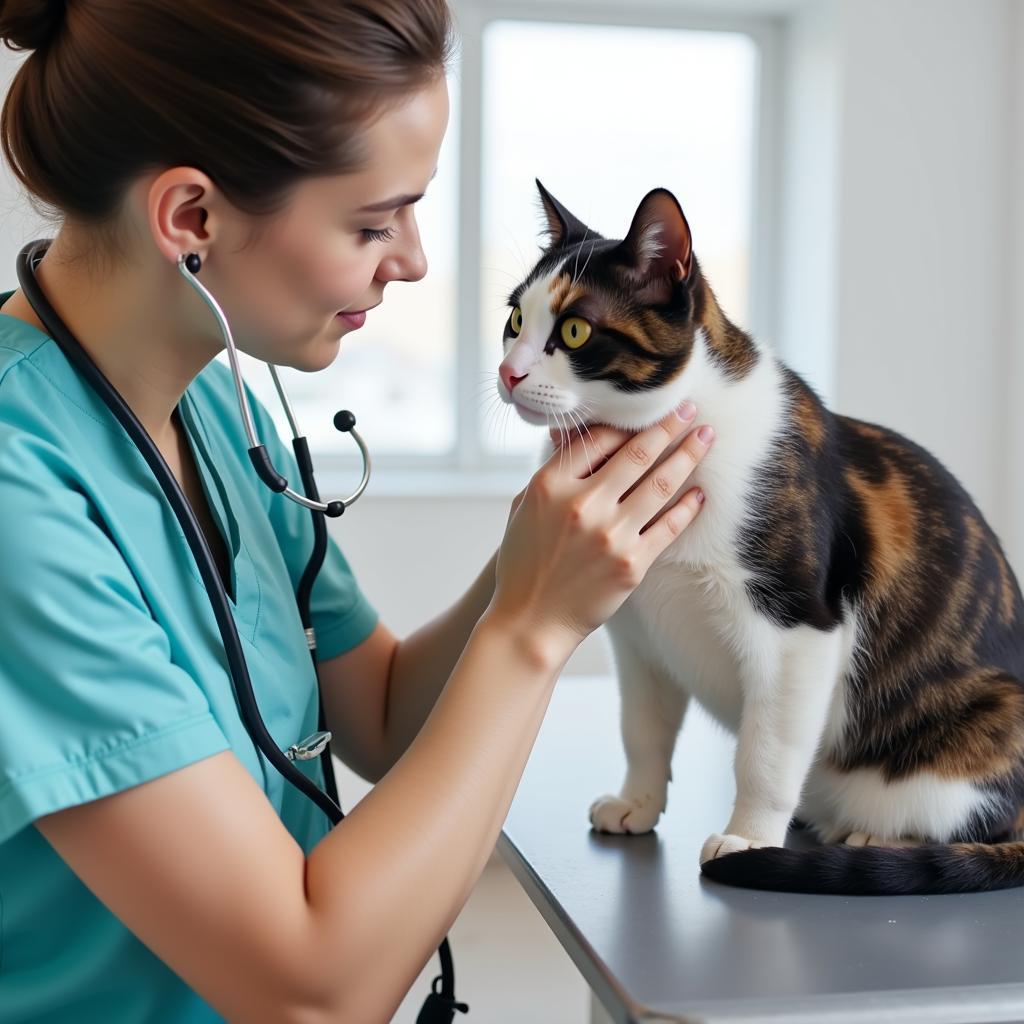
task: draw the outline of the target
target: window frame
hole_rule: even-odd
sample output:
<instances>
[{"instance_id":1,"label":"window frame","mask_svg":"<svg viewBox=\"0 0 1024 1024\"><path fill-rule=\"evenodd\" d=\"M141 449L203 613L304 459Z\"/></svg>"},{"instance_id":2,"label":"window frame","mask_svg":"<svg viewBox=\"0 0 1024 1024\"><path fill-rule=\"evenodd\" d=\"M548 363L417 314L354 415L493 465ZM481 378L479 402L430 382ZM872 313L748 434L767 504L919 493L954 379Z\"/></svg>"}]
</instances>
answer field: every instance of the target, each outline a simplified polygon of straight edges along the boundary
<instances>
[{"instance_id":1,"label":"window frame","mask_svg":"<svg viewBox=\"0 0 1024 1024\"><path fill-rule=\"evenodd\" d=\"M467 496L515 493L537 462L529 455L492 453L485 449L478 387L484 371L480 341L481 278L477 270L481 261L483 69L482 63L483 35L490 24L501 20L739 33L751 38L756 52L755 82L756 96L751 168L751 231L749 331L770 343L776 335L779 237L779 200L778 141L781 129L781 39L783 23L779 16L724 12L714 15L647 2L629 5L627 11L611 0L451 0L461 40L461 60L457 73L460 90L457 163L459 204L456 213L456 331L454 355L455 447L444 454L385 453L373 458L372 492L378 496L425 495ZM326 495L347 491L358 477L356 450L340 438L337 453L316 455L318 487ZM358 398L353 396L353 412L358 416Z\"/></svg>"}]
</instances>

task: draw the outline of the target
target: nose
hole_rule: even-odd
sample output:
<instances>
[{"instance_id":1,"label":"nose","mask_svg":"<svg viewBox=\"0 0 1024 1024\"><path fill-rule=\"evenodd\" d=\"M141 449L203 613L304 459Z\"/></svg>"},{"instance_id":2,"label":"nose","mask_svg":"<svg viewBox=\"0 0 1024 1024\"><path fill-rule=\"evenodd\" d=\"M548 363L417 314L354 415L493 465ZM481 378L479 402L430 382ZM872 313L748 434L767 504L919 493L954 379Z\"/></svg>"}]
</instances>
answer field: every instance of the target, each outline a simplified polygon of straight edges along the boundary
<instances>
[{"instance_id":1,"label":"nose","mask_svg":"<svg viewBox=\"0 0 1024 1024\"><path fill-rule=\"evenodd\" d=\"M419 281L425 276L427 269L427 261L421 245L417 224L410 210L406 223L402 224L398 238L379 265L376 276L378 280L385 282L396 280L411 282Z\"/></svg>"},{"instance_id":2,"label":"nose","mask_svg":"<svg viewBox=\"0 0 1024 1024\"><path fill-rule=\"evenodd\" d=\"M510 393L512 392L515 386L528 376L528 373L521 376L515 376L509 366L502 364L499 368L499 374L500 378Z\"/></svg>"}]
</instances>

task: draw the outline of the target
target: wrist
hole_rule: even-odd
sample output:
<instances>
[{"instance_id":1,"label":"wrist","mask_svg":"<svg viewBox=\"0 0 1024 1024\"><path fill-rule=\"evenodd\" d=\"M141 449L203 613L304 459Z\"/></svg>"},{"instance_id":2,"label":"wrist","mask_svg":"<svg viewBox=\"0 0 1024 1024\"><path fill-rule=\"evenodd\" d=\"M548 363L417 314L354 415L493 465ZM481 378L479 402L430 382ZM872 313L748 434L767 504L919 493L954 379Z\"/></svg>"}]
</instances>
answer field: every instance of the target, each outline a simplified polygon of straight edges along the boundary
<instances>
[{"instance_id":1,"label":"wrist","mask_svg":"<svg viewBox=\"0 0 1024 1024\"><path fill-rule=\"evenodd\" d=\"M479 620L474 633L478 633L492 643L503 645L512 657L521 661L529 671L553 676L558 674L582 639L567 628L552 626L542 628L524 619L502 613L489 606Z\"/></svg>"}]
</instances>

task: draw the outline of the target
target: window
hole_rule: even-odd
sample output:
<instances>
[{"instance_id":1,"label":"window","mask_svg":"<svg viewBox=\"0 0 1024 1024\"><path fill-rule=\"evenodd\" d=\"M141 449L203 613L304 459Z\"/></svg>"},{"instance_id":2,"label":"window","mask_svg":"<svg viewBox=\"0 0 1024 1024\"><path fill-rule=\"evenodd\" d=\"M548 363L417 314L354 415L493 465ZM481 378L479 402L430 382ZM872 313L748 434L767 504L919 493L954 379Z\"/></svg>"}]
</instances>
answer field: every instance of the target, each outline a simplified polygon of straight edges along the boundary
<instances>
[{"instance_id":1,"label":"window","mask_svg":"<svg viewBox=\"0 0 1024 1024\"><path fill-rule=\"evenodd\" d=\"M747 303L755 49L748 37L735 34L615 26L496 21L486 27L483 42L484 79L481 328L483 366L496 372L507 309L504 298L539 255L536 177L585 224L606 237L623 238L638 204L651 188L666 186L681 202L693 234L695 251L726 312L745 324ZM538 433L503 406L484 422L486 449L492 452L536 449Z\"/></svg>"},{"instance_id":2,"label":"window","mask_svg":"<svg viewBox=\"0 0 1024 1024\"><path fill-rule=\"evenodd\" d=\"M379 468L484 471L523 466L538 450L542 437L497 400L495 384L508 293L537 258L541 220L534 181L536 177L581 219L606 237L622 237L640 200L652 187L665 186L678 196L692 228L696 253L726 312L741 325L751 325L751 252L756 249L753 203L759 187L755 141L760 102L762 45L749 31L682 27L665 12L618 14L607 24L608 6L580 3L569 21L546 20L539 5L493 4L488 0L456 2L464 51L450 79L452 114L436 178L416 210L430 269L423 282L390 284L386 301L361 330L347 336L335 364L318 375L281 371L297 415L316 455L322 491L338 470L350 478L355 447L334 430L331 420L338 408L352 408ZM246 359L247 379L287 431L266 369Z\"/></svg>"}]
</instances>

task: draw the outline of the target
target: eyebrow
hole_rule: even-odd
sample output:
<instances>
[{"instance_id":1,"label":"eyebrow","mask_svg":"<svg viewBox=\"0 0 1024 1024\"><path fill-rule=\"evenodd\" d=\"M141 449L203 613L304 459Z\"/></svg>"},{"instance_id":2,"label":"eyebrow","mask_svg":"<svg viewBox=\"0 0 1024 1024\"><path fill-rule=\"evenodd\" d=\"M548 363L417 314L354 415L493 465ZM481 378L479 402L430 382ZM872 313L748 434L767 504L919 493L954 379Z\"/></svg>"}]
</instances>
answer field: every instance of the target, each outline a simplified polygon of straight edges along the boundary
<instances>
[{"instance_id":1,"label":"eyebrow","mask_svg":"<svg viewBox=\"0 0 1024 1024\"><path fill-rule=\"evenodd\" d=\"M362 207L358 212L364 213L377 212L385 212L396 209L406 205L412 204L423 198L424 193L417 195L400 195L387 200Z\"/></svg>"},{"instance_id":2,"label":"eyebrow","mask_svg":"<svg viewBox=\"0 0 1024 1024\"><path fill-rule=\"evenodd\" d=\"M397 209L403 206L414 204L424 197L425 193L421 193L417 195L407 194L400 195L377 203L367 205L361 208L357 212L363 213L384 212ZM432 181L437 173L436 167L430 179Z\"/></svg>"}]
</instances>

